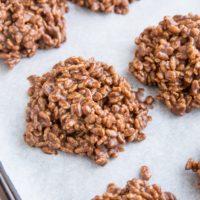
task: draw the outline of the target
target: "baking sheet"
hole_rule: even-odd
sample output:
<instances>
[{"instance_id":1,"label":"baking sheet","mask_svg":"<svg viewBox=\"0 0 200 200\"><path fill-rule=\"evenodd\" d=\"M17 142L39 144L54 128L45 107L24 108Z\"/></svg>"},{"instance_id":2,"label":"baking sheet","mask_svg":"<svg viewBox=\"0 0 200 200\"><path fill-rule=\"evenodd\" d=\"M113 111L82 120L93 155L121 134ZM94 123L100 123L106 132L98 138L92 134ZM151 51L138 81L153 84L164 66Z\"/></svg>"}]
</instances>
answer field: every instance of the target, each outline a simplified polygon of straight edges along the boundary
<instances>
[{"instance_id":1,"label":"baking sheet","mask_svg":"<svg viewBox=\"0 0 200 200\"><path fill-rule=\"evenodd\" d=\"M50 70L53 65L59 61L72 56L94 57L99 60L112 64L119 73L127 78L133 87L137 88L142 86L128 72L128 63L132 60L134 47L133 43L134 39L146 26L156 24L161 20L164 15L186 14L190 12L199 14L200 0L142 0L131 5L129 14L124 16L113 14L103 14L93 13L89 11L70 4L70 11L66 16L67 23L68 41L59 48L47 51L39 51L33 58L22 60L12 71L8 71L1 61L0 64L0 159L23 200L89 200L97 194L101 194L106 190L106 185L110 182L115 182L120 186L124 186L127 180L137 176L141 165L144 164L150 166L153 176L150 183L156 183L160 184L163 190L172 192L181 200L196 200L200 199L200 192L195 185L196 177L193 173L184 171L185 162L191 157L199 160L200 154L200 148L199 144L200 138L200 115L199 111L195 111L182 117L177 117L172 114L161 104L157 103L154 110L150 112L154 119L148 126L145 131L147 138L144 142L130 144L126 146L126 151L120 154L118 158L111 161L104 167L97 166L93 162L86 158L61 153L57 156L51 156L43 154L39 149L34 149L27 146L23 140L23 134L25 126L25 107L28 100L26 92L29 86L26 77L32 74L40 75ZM145 87L147 93L155 94L157 89Z\"/></svg>"}]
</instances>

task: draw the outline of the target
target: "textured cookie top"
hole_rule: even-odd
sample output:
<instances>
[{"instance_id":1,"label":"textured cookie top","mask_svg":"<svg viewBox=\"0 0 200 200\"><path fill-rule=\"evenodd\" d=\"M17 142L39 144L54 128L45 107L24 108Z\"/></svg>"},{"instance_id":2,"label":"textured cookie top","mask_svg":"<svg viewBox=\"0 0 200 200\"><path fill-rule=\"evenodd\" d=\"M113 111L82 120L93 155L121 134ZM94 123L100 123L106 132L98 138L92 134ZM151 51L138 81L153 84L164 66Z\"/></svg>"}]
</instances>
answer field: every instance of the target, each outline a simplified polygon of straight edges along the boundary
<instances>
[{"instance_id":1,"label":"textured cookie top","mask_svg":"<svg viewBox=\"0 0 200 200\"><path fill-rule=\"evenodd\" d=\"M86 155L96 161L97 164L103 165L107 163L109 157L116 157L118 153L123 150L123 145L128 142L139 141L143 140L146 136L141 132L151 118L148 116L147 105L151 105L153 100L150 96L143 102L139 99L142 91L134 92L128 82L122 77L117 74L112 67L101 62L97 62L93 59L85 60L81 58L72 57L55 65L53 69L49 72L40 77L36 76L32 76L28 79L31 81L32 87L29 89L30 101L27 108L27 128L25 134L25 141L32 146L41 147L44 152L49 153L57 153L57 149L65 152Z\"/></svg>"},{"instance_id":2,"label":"textured cookie top","mask_svg":"<svg viewBox=\"0 0 200 200\"><path fill-rule=\"evenodd\" d=\"M160 90L159 98L164 101L169 109L177 115L182 115L186 112L188 112L193 108L200 108L200 51L199 53L200 45L200 16L190 14L185 16L164 17L164 20L160 22L158 26L150 27L144 30L136 41L136 48L134 60L130 65L130 70L139 81L145 84L158 86Z\"/></svg>"}]
</instances>

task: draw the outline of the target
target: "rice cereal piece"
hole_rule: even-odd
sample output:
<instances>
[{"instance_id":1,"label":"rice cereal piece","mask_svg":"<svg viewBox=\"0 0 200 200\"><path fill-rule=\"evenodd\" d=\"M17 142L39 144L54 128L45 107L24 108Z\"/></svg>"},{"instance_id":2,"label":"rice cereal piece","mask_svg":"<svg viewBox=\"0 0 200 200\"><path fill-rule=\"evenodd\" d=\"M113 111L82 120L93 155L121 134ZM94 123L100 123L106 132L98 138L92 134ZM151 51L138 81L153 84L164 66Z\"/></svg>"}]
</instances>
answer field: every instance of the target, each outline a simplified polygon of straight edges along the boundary
<instances>
[{"instance_id":1,"label":"rice cereal piece","mask_svg":"<svg viewBox=\"0 0 200 200\"><path fill-rule=\"evenodd\" d=\"M140 170L140 175L141 179L146 180L146 181L150 180L151 176L152 176L150 170L147 166L142 166Z\"/></svg>"},{"instance_id":2,"label":"rice cereal piece","mask_svg":"<svg viewBox=\"0 0 200 200\"><path fill-rule=\"evenodd\" d=\"M187 170L191 170L197 174L200 179L200 162L198 161L192 160L194 159L189 159L187 163L186 164L185 169ZM198 184L200 187L200 180Z\"/></svg>"}]
</instances>

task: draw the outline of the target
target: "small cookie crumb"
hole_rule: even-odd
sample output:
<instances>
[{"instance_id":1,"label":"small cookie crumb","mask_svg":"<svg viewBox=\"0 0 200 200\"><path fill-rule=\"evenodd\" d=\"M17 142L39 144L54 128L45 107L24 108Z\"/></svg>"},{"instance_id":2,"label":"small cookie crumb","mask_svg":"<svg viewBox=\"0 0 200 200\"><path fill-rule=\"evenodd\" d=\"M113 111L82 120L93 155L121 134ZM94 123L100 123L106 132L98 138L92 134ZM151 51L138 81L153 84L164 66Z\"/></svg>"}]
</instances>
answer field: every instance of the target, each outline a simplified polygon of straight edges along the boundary
<instances>
[{"instance_id":1,"label":"small cookie crumb","mask_svg":"<svg viewBox=\"0 0 200 200\"><path fill-rule=\"evenodd\" d=\"M151 174L150 169L146 166L142 166L140 170L140 176L142 179L147 181L150 180L151 176Z\"/></svg>"},{"instance_id":2,"label":"small cookie crumb","mask_svg":"<svg viewBox=\"0 0 200 200\"><path fill-rule=\"evenodd\" d=\"M189 159L186 164L185 169L187 170L191 170L196 173L197 173L197 174L199 178L200 179L200 163L199 161L196 161L192 159ZM199 180L198 186L200 186L200 180Z\"/></svg>"},{"instance_id":3,"label":"small cookie crumb","mask_svg":"<svg viewBox=\"0 0 200 200\"><path fill-rule=\"evenodd\" d=\"M120 0L116 1L110 0L103 1L97 0L92 1L88 0L70 0L74 3L80 6L85 7L86 7L91 10L96 12L98 11L106 13L114 12L118 14L127 14L129 10L129 4L136 0Z\"/></svg>"}]
</instances>

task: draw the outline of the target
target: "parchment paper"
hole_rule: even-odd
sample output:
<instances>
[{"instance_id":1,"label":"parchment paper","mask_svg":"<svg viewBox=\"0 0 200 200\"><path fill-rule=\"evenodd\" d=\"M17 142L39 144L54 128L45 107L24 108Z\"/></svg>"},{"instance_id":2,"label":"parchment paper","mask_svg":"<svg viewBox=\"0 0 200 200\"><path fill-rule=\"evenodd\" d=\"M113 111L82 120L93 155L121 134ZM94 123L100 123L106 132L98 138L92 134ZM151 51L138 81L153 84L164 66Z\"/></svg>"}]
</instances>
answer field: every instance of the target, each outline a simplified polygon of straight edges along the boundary
<instances>
[{"instance_id":1,"label":"parchment paper","mask_svg":"<svg viewBox=\"0 0 200 200\"><path fill-rule=\"evenodd\" d=\"M62 153L56 156L45 155L40 150L28 147L23 140L23 136L25 125L25 108L28 101L27 92L29 84L26 79L29 75L34 74L40 75L51 69L54 64L71 56L82 56L86 58L93 57L99 60L112 64L119 73L127 78L134 88L140 87L144 87L136 81L128 71L128 63L133 59L134 40L144 28L150 25L155 25L161 20L164 15L186 14L190 12L200 14L200 0L142 0L131 5L129 14L124 16L113 14L102 14L94 13L70 4L70 12L66 14L68 41L61 46L61 48L47 51L39 51L32 59L23 59L12 71L8 71L1 61L0 66L0 159L3 163L6 170L23 200L89 200L97 194L102 194L105 190L108 183L115 182L120 186L124 186L127 180L137 176L141 165L144 164L150 166L153 176L151 183L156 183L160 184L163 190L172 192L181 200L196 200L200 199L200 190L197 189L196 184L197 178L193 173L184 171L185 162L191 157L196 159L200 159L200 111L195 111L182 117L177 117L170 113L163 104L156 103L154 110L151 113L153 120L145 130L147 138L144 142L130 144L126 146L126 151L120 154L118 158L111 161L104 167L98 166L88 159L84 157L69 155ZM156 94L156 88L145 87L147 93Z\"/></svg>"}]
</instances>

